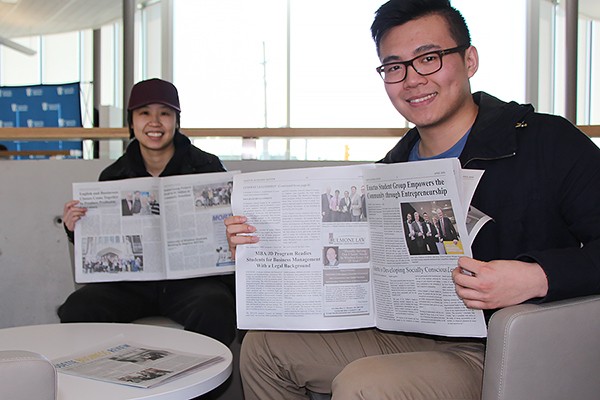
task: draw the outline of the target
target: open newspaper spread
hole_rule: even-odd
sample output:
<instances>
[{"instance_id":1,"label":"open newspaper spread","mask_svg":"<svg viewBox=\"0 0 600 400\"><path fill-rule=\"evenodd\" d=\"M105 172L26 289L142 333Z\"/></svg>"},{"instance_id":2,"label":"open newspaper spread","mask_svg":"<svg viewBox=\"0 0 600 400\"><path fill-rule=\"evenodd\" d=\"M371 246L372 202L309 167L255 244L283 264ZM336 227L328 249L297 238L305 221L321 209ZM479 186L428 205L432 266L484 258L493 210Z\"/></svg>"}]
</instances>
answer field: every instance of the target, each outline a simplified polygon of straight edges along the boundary
<instances>
[{"instance_id":1,"label":"open newspaper spread","mask_svg":"<svg viewBox=\"0 0 600 400\"><path fill-rule=\"evenodd\" d=\"M116 342L96 347L52 361L57 371L77 376L109 382L145 388L149 388L161 384L190 372L202 369L221 361L224 357L218 356L199 355L164 349L158 349L128 342Z\"/></svg>"},{"instance_id":2,"label":"open newspaper spread","mask_svg":"<svg viewBox=\"0 0 600 400\"><path fill-rule=\"evenodd\" d=\"M468 231L466 222L470 202L482 172L461 169L458 159L440 160L383 165L375 164L247 173L235 176L232 203L234 214L248 216L248 222L256 227L260 241L255 244L239 246L236 251L236 280L238 325L240 329L333 330L374 327L386 330L415 332L449 336L486 337L487 331L482 311L468 309L455 293L451 275L460 256L471 256L470 245L479 228L490 218L473 209Z\"/></svg>"},{"instance_id":3,"label":"open newspaper spread","mask_svg":"<svg viewBox=\"0 0 600 400\"><path fill-rule=\"evenodd\" d=\"M223 220L231 214L231 195L234 172L222 172L155 178L151 177L99 182L73 183L73 195L88 212L75 226L75 278L77 282L90 282L176 279L230 273L234 272L234 264L228 247Z\"/></svg>"}]
</instances>

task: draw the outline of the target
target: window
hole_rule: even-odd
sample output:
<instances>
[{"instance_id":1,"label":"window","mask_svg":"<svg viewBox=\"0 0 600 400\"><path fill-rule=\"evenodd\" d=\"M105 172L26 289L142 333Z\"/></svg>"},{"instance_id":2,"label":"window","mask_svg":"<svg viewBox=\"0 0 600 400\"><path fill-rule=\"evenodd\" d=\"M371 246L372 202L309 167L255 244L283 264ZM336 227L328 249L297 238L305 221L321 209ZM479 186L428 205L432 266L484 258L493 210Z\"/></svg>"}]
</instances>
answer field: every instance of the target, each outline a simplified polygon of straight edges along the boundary
<instances>
[{"instance_id":1,"label":"window","mask_svg":"<svg viewBox=\"0 0 600 400\"><path fill-rule=\"evenodd\" d=\"M217 1L174 0L174 81L180 91L183 126L204 127L236 127L361 128L406 127L407 123L391 105L375 68L379 63L369 29L375 12L384 1L310 0L257 0L250 3L244 0ZM473 41L481 55L481 66L472 81L473 90L485 90L505 100L525 101L525 46L526 8L523 0L508 0L492 10L499 17L492 19L479 17L491 13L489 3L473 0L456 0L452 3L462 12L470 25ZM363 139L338 138L334 139L315 138L290 140L265 138L255 143L254 153L258 159L273 158L377 160L397 142L397 138ZM227 158L240 156L244 152L240 139L195 139L199 145ZM506 30L506 21L511 21L511 28ZM501 31L503 35L489 35ZM342 64L343 68L331 67Z\"/></svg>"},{"instance_id":2,"label":"window","mask_svg":"<svg viewBox=\"0 0 600 400\"><path fill-rule=\"evenodd\" d=\"M365 0L350 2L346 0L227 0L173 0L173 79L180 91L183 127L224 128L296 127L301 128L371 128L404 127L408 124L391 105L375 69L379 63L369 31L374 12L385 0ZM464 14L480 56L480 68L471 81L473 91L484 90L504 100L526 101L526 49L528 1L508 0L498 4L476 0L453 0L452 4ZM39 52L34 56L26 56L0 45L0 85L15 85L82 81L85 126L91 126L92 32L83 32L12 39ZM262 138L250 143L237 138L195 139L200 146L227 159L249 154L260 159L274 158L376 160L397 142L395 138L362 139L358 138ZM554 0L539 0L539 72L536 110L543 112L565 114L565 4ZM579 24L578 124L600 124L600 20L581 15ZM135 29L136 33L135 80L160 76L162 71L161 3L149 2L136 12ZM122 106L122 24L118 22L102 27L102 73L101 104L112 106L116 116ZM481 18L492 13L495 18Z\"/></svg>"},{"instance_id":3,"label":"window","mask_svg":"<svg viewBox=\"0 0 600 400\"><path fill-rule=\"evenodd\" d=\"M2 63L0 70L0 84L4 86L12 86L38 84L42 83L41 79L40 46L40 36L30 37L15 39L12 40L37 52L31 56L23 54L5 46L0 46L0 59Z\"/></svg>"},{"instance_id":4,"label":"window","mask_svg":"<svg viewBox=\"0 0 600 400\"><path fill-rule=\"evenodd\" d=\"M478 50L480 63L478 71L471 80L472 91L485 91L505 101L525 102L526 50L526 34L527 14L526 1L520 0L505 0L501 3L476 0L453 0L451 4L462 13L470 29L472 43ZM493 18L481 16L493 14Z\"/></svg>"}]
</instances>

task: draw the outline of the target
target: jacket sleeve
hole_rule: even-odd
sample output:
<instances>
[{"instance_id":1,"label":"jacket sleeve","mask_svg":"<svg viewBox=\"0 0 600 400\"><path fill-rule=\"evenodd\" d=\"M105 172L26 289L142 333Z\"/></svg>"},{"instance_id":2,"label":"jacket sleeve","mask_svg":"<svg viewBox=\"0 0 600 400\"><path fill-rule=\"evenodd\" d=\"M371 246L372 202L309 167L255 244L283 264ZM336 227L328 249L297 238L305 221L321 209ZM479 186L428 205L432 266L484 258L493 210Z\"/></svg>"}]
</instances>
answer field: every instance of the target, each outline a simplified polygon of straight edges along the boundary
<instances>
[{"instance_id":1,"label":"jacket sleeve","mask_svg":"<svg viewBox=\"0 0 600 400\"><path fill-rule=\"evenodd\" d=\"M518 259L540 263L547 276L549 287L547 295L542 301L551 301L600 293L600 149L580 131L568 136L568 141L551 135L548 139L548 145L554 149L550 154L547 164L549 176L553 178L554 188L559 214L573 236L581 243L578 247L568 246L550 249L529 251ZM539 232L544 235L553 235L553 232ZM569 125L561 128L568 129L576 129Z\"/></svg>"},{"instance_id":2,"label":"jacket sleeve","mask_svg":"<svg viewBox=\"0 0 600 400\"><path fill-rule=\"evenodd\" d=\"M74 231L69 230L66 225L66 224L63 223L63 226L66 234L69 241L69 242L74 243Z\"/></svg>"}]
</instances>

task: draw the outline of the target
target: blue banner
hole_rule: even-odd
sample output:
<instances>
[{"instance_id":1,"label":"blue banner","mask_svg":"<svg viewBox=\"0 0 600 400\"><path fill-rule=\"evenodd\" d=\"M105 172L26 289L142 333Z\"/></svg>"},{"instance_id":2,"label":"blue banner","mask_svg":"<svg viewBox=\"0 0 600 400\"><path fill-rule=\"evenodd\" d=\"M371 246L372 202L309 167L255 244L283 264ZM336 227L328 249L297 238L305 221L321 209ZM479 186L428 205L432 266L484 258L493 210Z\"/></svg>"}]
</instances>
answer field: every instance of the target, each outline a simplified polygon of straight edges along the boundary
<instances>
[{"instance_id":1,"label":"blue banner","mask_svg":"<svg viewBox=\"0 0 600 400\"><path fill-rule=\"evenodd\" d=\"M0 127L26 127L30 128L45 127L82 127L80 99L80 83L70 83L68 84L20 86L0 86ZM51 142L45 141L32 141L26 142L17 141L13 142L1 142L10 150L42 150L75 149L81 150L81 141L55 141Z\"/></svg>"},{"instance_id":2,"label":"blue banner","mask_svg":"<svg viewBox=\"0 0 600 400\"><path fill-rule=\"evenodd\" d=\"M80 88L79 83L58 85L44 85L9 87L0 87L0 127L81 127Z\"/></svg>"}]
</instances>

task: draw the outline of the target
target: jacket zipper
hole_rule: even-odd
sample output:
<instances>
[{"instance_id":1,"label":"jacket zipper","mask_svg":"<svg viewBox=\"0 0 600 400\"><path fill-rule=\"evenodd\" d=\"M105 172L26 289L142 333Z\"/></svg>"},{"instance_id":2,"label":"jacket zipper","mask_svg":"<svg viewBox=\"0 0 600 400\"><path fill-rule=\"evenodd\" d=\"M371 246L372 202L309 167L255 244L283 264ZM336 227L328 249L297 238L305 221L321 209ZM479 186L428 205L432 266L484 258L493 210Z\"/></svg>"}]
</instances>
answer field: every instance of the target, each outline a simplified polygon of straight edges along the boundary
<instances>
[{"instance_id":1,"label":"jacket zipper","mask_svg":"<svg viewBox=\"0 0 600 400\"><path fill-rule=\"evenodd\" d=\"M462 168L466 168L469 163L473 161L490 161L499 160L512 157L516 155L516 152L512 152L512 153L505 155L492 158L472 158L465 162Z\"/></svg>"}]
</instances>

